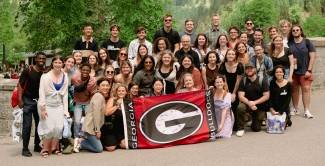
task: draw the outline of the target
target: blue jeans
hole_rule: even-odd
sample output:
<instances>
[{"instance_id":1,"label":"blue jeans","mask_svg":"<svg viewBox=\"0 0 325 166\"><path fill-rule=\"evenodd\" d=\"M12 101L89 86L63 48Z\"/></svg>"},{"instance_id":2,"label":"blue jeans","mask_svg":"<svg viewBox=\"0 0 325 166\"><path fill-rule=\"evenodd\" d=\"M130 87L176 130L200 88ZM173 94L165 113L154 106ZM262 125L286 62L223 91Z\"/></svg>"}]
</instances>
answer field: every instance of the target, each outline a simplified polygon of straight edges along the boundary
<instances>
[{"instance_id":1,"label":"blue jeans","mask_svg":"<svg viewBox=\"0 0 325 166\"><path fill-rule=\"evenodd\" d=\"M290 69L288 68L284 70L286 71L285 72L284 79L288 79L288 78L290 74Z\"/></svg>"},{"instance_id":2,"label":"blue jeans","mask_svg":"<svg viewBox=\"0 0 325 166\"><path fill-rule=\"evenodd\" d=\"M79 129L81 121L82 113L82 111L85 111L85 113L87 112L89 104L86 104L76 103L74 109L74 138L79 138Z\"/></svg>"},{"instance_id":3,"label":"blue jeans","mask_svg":"<svg viewBox=\"0 0 325 166\"><path fill-rule=\"evenodd\" d=\"M23 127L22 132L23 146L24 148L28 148L29 143L30 139L31 128L32 124L32 116L34 117L35 123L35 129L34 144L39 146L40 140L37 130L38 125L39 121L39 117L37 107L37 101L34 100L23 96L24 107L23 110Z\"/></svg>"},{"instance_id":4,"label":"blue jeans","mask_svg":"<svg viewBox=\"0 0 325 166\"><path fill-rule=\"evenodd\" d=\"M103 151L103 147L99 138L98 140L95 135L92 135L86 132L84 133L85 135L85 139L81 141L81 147L87 148L89 150L95 153L99 153Z\"/></svg>"}]
</instances>

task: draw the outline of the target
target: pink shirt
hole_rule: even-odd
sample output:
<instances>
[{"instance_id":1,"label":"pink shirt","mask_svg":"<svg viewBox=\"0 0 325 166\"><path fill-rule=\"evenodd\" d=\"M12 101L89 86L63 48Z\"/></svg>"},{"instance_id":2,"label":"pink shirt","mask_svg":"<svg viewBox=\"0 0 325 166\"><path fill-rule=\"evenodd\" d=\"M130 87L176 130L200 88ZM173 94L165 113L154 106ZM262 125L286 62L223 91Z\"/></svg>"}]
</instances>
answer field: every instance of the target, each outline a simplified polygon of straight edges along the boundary
<instances>
[{"instance_id":1,"label":"pink shirt","mask_svg":"<svg viewBox=\"0 0 325 166\"><path fill-rule=\"evenodd\" d=\"M97 81L95 77L90 76L90 79L88 83L87 88L84 92L78 92L74 91L74 94L73 98L74 102L82 104L89 104L92 96L97 92ZM71 80L71 84L75 86L78 86L85 83L87 81L81 81L81 74L77 74L73 75Z\"/></svg>"}]
</instances>

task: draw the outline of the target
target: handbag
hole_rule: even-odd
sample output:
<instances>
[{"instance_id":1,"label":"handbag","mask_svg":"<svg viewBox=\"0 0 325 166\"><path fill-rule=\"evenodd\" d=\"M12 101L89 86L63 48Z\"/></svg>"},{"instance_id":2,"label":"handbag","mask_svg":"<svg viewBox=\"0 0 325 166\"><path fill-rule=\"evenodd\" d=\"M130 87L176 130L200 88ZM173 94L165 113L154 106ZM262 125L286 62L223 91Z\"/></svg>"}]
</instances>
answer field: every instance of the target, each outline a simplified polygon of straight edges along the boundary
<instances>
[{"instance_id":1,"label":"handbag","mask_svg":"<svg viewBox=\"0 0 325 166\"><path fill-rule=\"evenodd\" d=\"M18 104L18 90L19 82L18 82L15 87L11 97L11 102L12 108L16 107ZM26 86L28 81L28 75L27 77L25 81L24 85L22 89L22 94L23 94L26 88ZM31 71L31 67L28 67L28 74L29 75Z\"/></svg>"},{"instance_id":2,"label":"handbag","mask_svg":"<svg viewBox=\"0 0 325 166\"><path fill-rule=\"evenodd\" d=\"M62 137L65 138L70 138L72 134L71 130L72 120L71 118L66 118L65 116L64 121L63 133Z\"/></svg>"},{"instance_id":3,"label":"handbag","mask_svg":"<svg viewBox=\"0 0 325 166\"><path fill-rule=\"evenodd\" d=\"M286 121L286 115L285 111L282 115L272 115L271 112L267 112L267 117L268 123L267 132L273 134L280 134L284 133L285 129Z\"/></svg>"},{"instance_id":4,"label":"handbag","mask_svg":"<svg viewBox=\"0 0 325 166\"><path fill-rule=\"evenodd\" d=\"M23 120L23 110L21 109L15 109L13 112L14 120L12 124L12 133L13 141L15 141L20 142L22 140L22 136Z\"/></svg>"},{"instance_id":5,"label":"handbag","mask_svg":"<svg viewBox=\"0 0 325 166\"><path fill-rule=\"evenodd\" d=\"M74 86L74 91L79 92L84 92L87 88L88 83L90 79L90 75L89 77L85 83L77 86Z\"/></svg>"}]
</instances>

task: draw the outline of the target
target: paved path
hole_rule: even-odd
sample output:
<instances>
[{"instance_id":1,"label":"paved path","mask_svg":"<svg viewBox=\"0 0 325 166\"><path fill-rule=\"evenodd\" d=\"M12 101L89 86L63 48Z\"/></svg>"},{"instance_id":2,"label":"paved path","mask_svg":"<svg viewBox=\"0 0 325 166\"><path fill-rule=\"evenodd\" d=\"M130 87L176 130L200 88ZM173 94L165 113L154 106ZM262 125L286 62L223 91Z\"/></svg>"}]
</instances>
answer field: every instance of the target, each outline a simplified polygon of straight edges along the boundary
<instances>
[{"instance_id":1,"label":"paved path","mask_svg":"<svg viewBox=\"0 0 325 166\"><path fill-rule=\"evenodd\" d=\"M299 115L293 116L293 126L287 129L284 134L267 134L265 127L261 132L255 133L247 130L246 134L240 138L234 135L229 139L220 139L213 141L190 145L185 145L159 149L129 150L123 150L119 149L114 152L109 152L105 151L100 154L95 154L84 151L76 154L64 155L60 156L50 155L47 159L43 159L39 154L33 152L33 157L29 158L21 156L21 143L12 142L10 137L4 137L0 139L0 166L15 165L22 165L26 166L31 165L90 165L94 166L101 165L205 165L278 165L325 165L325 125L324 121L325 115L325 92L320 92L312 95L311 112L315 117L312 119L307 119ZM301 102L298 110L303 110Z\"/></svg>"}]
</instances>

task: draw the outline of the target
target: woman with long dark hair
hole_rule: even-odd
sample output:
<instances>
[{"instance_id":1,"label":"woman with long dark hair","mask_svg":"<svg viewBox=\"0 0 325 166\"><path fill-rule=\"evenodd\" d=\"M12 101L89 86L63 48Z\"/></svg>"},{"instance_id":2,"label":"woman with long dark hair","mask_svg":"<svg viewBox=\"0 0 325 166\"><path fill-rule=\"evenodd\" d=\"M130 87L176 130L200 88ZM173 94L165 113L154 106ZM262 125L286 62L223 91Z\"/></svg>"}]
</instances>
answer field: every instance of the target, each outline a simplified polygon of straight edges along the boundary
<instances>
[{"instance_id":1,"label":"woman with long dark hair","mask_svg":"<svg viewBox=\"0 0 325 166\"><path fill-rule=\"evenodd\" d=\"M68 79L67 74L61 71L64 63L63 58L59 56L55 56L52 60L49 70L48 70L41 76L39 92L38 109L40 120L38 126L38 134L43 141L44 146L41 154L44 158L48 157L49 153L48 151L51 150L52 154L61 155L62 153L60 149L56 149L60 140L62 137L62 133L64 117L68 118L70 116L68 112ZM52 148L53 149L49 149L50 143Z\"/></svg>"},{"instance_id":2,"label":"woman with long dark hair","mask_svg":"<svg viewBox=\"0 0 325 166\"><path fill-rule=\"evenodd\" d=\"M199 33L196 38L192 47L193 50L197 52L199 56L200 62L203 62L208 52L212 50L208 47L208 41L206 35L203 33Z\"/></svg>"},{"instance_id":3,"label":"woman with long dark hair","mask_svg":"<svg viewBox=\"0 0 325 166\"><path fill-rule=\"evenodd\" d=\"M171 49L171 45L168 39L164 37L160 37L156 39L154 43L154 45L152 57L153 57L156 63L159 58L161 54L161 52L167 49L171 50L169 49Z\"/></svg>"},{"instance_id":4,"label":"woman with long dark hair","mask_svg":"<svg viewBox=\"0 0 325 166\"><path fill-rule=\"evenodd\" d=\"M133 76L133 82L135 82L139 84L139 94L140 96L144 96L147 94L151 93L151 86L154 79L155 72L154 68L155 64L155 62L152 56L145 56L141 61L135 70Z\"/></svg>"},{"instance_id":5,"label":"woman with long dark hair","mask_svg":"<svg viewBox=\"0 0 325 166\"><path fill-rule=\"evenodd\" d=\"M202 71L202 76L204 83L205 89L208 89L209 87L214 85L214 80L212 80L218 73L220 62L221 62L219 57L217 53L218 52L213 51L209 51L207 54L207 55L204 60L205 65L203 67L202 65L201 73Z\"/></svg>"},{"instance_id":6,"label":"woman with long dark hair","mask_svg":"<svg viewBox=\"0 0 325 166\"><path fill-rule=\"evenodd\" d=\"M107 65L111 65L111 62L109 54L106 48L100 48L98 54L99 52L99 56L98 60L99 59L98 63L99 69L99 74L101 74L104 69L105 69Z\"/></svg>"}]
</instances>

